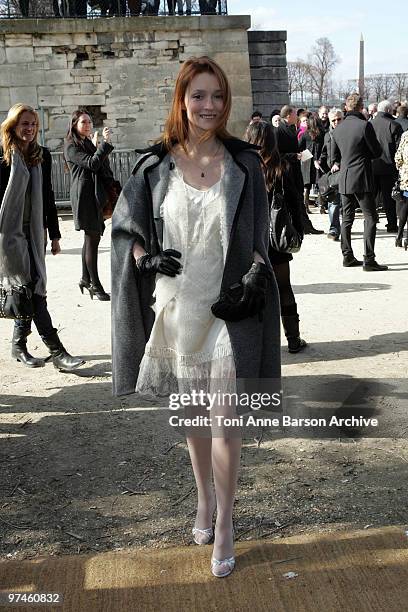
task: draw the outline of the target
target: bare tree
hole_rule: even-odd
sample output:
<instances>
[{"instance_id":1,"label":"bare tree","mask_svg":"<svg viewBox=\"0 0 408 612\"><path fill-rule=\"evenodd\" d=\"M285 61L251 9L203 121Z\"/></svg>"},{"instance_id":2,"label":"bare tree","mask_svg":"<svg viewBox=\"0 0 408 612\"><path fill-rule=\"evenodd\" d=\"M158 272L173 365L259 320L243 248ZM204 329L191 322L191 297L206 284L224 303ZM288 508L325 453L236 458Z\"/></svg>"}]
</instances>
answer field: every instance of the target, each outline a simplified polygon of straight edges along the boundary
<instances>
[{"instance_id":1,"label":"bare tree","mask_svg":"<svg viewBox=\"0 0 408 612\"><path fill-rule=\"evenodd\" d=\"M330 82L330 78L335 67L339 61L332 44L328 38L323 37L316 40L308 59L308 63L310 66L310 76L313 93L317 94L318 100L321 104L327 96Z\"/></svg>"},{"instance_id":2,"label":"bare tree","mask_svg":"<svg viewBox=\"0 0 408 612\"><path fill-rule=\"evenodd\" d=\"M309 90L310 76L309 78L310 69L309 65L301 59L299 59L295 62L291 62L292 66L291 68L293 77L292 90L293 94L298 93L300 96L301 103L304 105L305 95Z\"/></svg>"},{"instance_id":3,"label":"bare tree","mask_svg":"<svg viewBox=\"0 0 408 612\"><path fill-rule=\"evenodd\" d=\"M295 89L294 85L295 83L296 62L289 62L287 63L288 83L288 91L289 99L291 99L294 93Z\"/></svg>"},{"instance_id":4,"label":"bare tree","mask_svg":"<svg viewBox=\"0 0 408 612\"><path fill-rule=\"evenodd\" d=\"M383 77L383 89L384 99L387 99L391 97L394 93L395 82L394 79L394 75L388 74L384 74Z\"/></svg>"},{"instance_id":5,"label":"bare tree","mask_svg":"<svg viewBox=\"0 0 408 612\"><path fill-rule=\"evenodd\" d=\"M395 95L397 100L401 101L407 97L408 91L408 73L396 73L393 75L394 83Z\"/></svg>"},{"instance_id":6,"label":"bare tree","mask_svg":"<svg viewBox=\"0 0 408 612\"><path fill-rule=\"evenodd\" d=\"M344 100L355 90L354 86L350 86L350 81L345 82L343 81L339 81L335 83L334 87L334 91L336 95L339 100Z\"/></svg>"}]
</instances>

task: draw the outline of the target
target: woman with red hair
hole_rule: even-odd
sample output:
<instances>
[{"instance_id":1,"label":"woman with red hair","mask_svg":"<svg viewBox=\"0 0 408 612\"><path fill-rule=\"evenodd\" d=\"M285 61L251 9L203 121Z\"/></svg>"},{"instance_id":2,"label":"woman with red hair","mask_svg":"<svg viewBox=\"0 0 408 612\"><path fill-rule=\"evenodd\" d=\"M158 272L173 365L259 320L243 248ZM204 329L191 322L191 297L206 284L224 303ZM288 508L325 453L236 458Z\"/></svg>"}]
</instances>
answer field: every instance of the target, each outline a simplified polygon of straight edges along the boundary
<instances>
[{"instance_id":1,"label":"woman with red hair","mask_svg":"<svg viewBox=\"0 0 408 612\"><path fill-rule=\"evenodd\" d=\"M201 546L214 540L211 570L216 577L228 576L235 566L232 515L241 451L241 433L239 427L230 427L226 419L235 417L239 411L238 392L242 383L262 379L280 379L279 299L272 269L268 259L268 202L260 159L255 146L232 137L226 127L231 108L231 92L225 72L210 57L191 58L183 64L177 79L171 108L162 137L153 147L143 150L118 202L112 221L112 287L113 389L116 396L136 392L144 394L191 398L192 414L201 417L200 426L186 428L187 443L197 487L197 510L193 532L194 541ZM205 401L195 402L198 392ZM213 515L216 510L216 522L213 530Z\"/></svg>"}]
</instances>

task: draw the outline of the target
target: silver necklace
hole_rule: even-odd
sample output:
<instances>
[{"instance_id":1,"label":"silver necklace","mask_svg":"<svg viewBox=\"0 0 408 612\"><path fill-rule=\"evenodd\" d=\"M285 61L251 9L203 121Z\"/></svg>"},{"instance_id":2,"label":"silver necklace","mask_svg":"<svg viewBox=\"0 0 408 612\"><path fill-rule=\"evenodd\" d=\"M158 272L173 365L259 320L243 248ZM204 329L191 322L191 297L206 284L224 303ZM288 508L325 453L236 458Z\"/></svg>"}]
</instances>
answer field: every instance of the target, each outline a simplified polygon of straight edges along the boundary
<instances>
[{"instance_id":1,"label":"silver necklace","mask_svg":"<svg viewBox=\"0 0 408 612\"><path fill-rule=\"evenodd\" d=\"M188 157L189 161L198 167L201 171L201 178L205 178L205 173L206 173L209 166L213 164L214 159L217 155L221 149L222 143L220 143L214 154L210 157L210 161L209 162L204 168L200 166L197 162Z\"/></svg>"}]
</instances>

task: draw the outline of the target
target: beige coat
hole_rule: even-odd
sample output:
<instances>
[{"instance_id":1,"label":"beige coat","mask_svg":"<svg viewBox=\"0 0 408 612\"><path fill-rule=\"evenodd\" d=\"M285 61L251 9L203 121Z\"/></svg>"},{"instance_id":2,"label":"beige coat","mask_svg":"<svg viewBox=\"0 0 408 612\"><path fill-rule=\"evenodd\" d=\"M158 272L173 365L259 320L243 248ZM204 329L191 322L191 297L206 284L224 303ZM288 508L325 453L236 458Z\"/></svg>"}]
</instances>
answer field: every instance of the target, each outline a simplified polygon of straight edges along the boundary
<instances>
[{"instance_id":1,"label":"beige coat","mask_svg":"<svg viewBox=\"0 0 408 612\"><path fill-rule=\"evenodd\" d=\"M398 149L395 156L395 162L396 166L399 170L400 178L400 189L403 191L408 191L408 131L403 133Z\"/></svg>"}]
</instances>

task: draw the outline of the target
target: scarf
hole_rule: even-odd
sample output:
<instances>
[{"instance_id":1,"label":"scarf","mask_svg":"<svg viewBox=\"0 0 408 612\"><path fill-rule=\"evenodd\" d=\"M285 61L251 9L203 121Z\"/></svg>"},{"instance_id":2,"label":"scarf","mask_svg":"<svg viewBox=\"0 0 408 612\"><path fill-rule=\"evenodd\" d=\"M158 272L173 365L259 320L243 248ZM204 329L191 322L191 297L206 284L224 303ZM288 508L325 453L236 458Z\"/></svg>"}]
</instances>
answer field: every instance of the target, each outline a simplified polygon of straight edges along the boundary
<instances>
[{"instance_id":1,"label":"scarf","mask_svg":"<svg viewBox=\"0 0 408 612\"><path fill-rule=\"evenodd\" d=\"M0 284L7 289L13 286L20 286L28 284L32 281L30 270L30 261L29 244L38 276L35 283L34 292L39 295L46 296L46 278L44 244L43 210L42 193L42 173L40 164L31 168L31 203L30 232L28 240L23 231L23 216L26 192L30 177L30 173L21 155L17 152L13 152L11 165L10 178L0 208Z\"/></svg>"}]
</instances>

